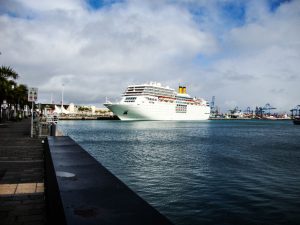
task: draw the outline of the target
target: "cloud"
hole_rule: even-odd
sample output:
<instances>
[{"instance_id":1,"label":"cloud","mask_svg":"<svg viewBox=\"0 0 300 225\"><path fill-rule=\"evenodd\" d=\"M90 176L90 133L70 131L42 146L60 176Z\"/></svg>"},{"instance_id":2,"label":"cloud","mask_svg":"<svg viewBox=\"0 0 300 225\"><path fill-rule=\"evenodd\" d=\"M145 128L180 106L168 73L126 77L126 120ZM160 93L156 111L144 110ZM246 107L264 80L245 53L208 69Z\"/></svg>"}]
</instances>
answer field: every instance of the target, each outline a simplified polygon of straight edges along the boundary
<instances>
[{"instance_id":1,"label":"cloud","mask_svg":"<svg viewBox=\"0 0 300 225\"><path fill-rule=\"evenodd\" d=\"M115 98L121 94L128 84L158 81L175 88L180 83L186 83L192 96L200 96L210 99L212 95L216 95L218 104L225 109L229 106L228 102L235 103L242 107L261 105L269 102L278 107L286 110L297 104L296 81L299 81L299 41L299 3L294 1L281 4L271 12L266 1L252 1L246 4L242 1L123 1L109 1L99 7L94 8L84 0L70 1L31 1L20 0L12 2L5 1L0 10L0 37L1 63L14 67L20 74L20 82L39 87L41 102L50 102L51 92L59 103L62 87L64 83L65 101L86 104L103 102L106 96ZM233 11L240 15L230 16ZM233 6L225 7L229 3Z\"/></svg>"},{"instance_id":2,"label":"cloud","mask_svg":"<svg viewBox=\"0 0 300 225\"><path fill-rule=\"evenodd\" d=\"M299 73L300 67L298 62L300 59L300 45L298 38L300 30L296 28L300 26L299 6L299 2L296 1L283 4L273 13L265 13L264 16L252 16L260 19L252 20L243 26L232 29L225 35L224 51L231 52L221 59L216 61L213 68L220 73L227 71L232 71L231 78L236 74L243 74L243 78L250 76L255 79L244 81L238 77L235 80L238 85L229 85L229 88L237 91L241 97L236 97L232 96L228 101L236 101L238 105L245 107L247 103L251 106L262 105L266 102L270 102L281 110L287 110L297 104L298 98L297 83L300 79ZM280 90L284 89L289 91L283 92L278 92L270 91L275 89ZM219 89L223 92L223 87Z\"/></svg>"},{"instance_id":3,"label":"cloud","mask_svg":"<svg viewBox=\"0 0 300 225\"><path fill-rule=\"evenodd\" d=\"M15 1L17 2L21 5L22 5L26 8L33 11L36 11L37 13L50 11L57 10L67 11L78 10L82 10L80 9L84 6L84 2L80 0L66 0L62 1L58 0L45 1L25 0L19 0Z\"/></svg>"}]
</instances>

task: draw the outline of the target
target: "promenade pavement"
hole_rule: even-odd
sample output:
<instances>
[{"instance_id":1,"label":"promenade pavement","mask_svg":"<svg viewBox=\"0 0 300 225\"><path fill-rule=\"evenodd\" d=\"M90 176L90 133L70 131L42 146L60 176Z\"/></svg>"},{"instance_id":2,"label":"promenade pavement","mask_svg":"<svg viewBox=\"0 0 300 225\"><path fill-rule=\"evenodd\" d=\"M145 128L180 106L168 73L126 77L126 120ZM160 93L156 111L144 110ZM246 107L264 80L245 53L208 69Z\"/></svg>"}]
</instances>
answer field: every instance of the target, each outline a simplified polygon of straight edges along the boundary
<instances>
[{"instance_id":1,"label":"promenade pavement","mask_svg":"<svg viewBox=\"0 0 300 225\"><path fill-rule=\"evenodd\" d=\"M30 138L30 119L24 119L19 122L8 122L4 124L0 124L0 224L6 225L13 224L46 224L46 210L44 190L44 164L43 147L40 139L36 139Z\"/></svg>"}]
</instances>

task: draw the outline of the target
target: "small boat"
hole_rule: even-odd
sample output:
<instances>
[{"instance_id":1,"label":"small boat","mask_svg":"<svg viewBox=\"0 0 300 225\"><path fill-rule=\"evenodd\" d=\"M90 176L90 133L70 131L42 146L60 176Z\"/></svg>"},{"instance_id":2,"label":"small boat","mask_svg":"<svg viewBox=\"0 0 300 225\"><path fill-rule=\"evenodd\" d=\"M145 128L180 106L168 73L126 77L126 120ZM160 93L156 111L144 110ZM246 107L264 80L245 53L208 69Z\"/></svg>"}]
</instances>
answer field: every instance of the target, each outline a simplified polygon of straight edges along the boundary
<instances>
[{"instance_id":1,"label":"small boat","mask_svg":"<svg viewBox=\"0 0 300 225\"><path fill-rule=\"evenodd\" d=\"M297 105L296 107L290 110L291 112L291 116L293 119L293 123L296 125L300 125L300 105Z\"/></svg>"},{"instance_id":2,"label":"small boat","mask_svg":"<svg viewBox=\"0 0 300 225\"><path fill-rule=\"evenodd\" d=\"M293 123L296 125L300 125L300 117L297 117L293 119Z\"/></svg>"}]
</instances>

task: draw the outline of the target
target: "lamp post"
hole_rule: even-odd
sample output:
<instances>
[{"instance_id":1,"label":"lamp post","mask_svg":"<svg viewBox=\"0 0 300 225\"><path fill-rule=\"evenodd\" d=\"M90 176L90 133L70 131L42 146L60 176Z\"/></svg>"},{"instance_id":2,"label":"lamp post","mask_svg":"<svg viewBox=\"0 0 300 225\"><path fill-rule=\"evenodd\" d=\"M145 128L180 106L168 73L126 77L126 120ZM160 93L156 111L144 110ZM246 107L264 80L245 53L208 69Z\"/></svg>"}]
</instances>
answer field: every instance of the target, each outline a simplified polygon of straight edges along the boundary
<instances>
[{"instance_id":1,"label":"lamp post","mask_svg":"<svg viewBox=\"0 0 300 225\"><path fill-rule=\"evenodd\" d=\"M31 102L32 102L31 113L31 137L33 137L33 122L34 106L34 102L37 100L38 96L38 88L29 88L28 91L28 101Z\"/></svg>"},{"instance_id":2,"label":"lamp post","mask_svg":"<svg viewBox=\"0 0 300 225\"><path fill-rule=\"evenodd\" d=\"M63 100L64 88L64 84L62 84L62 94L61 107L61 113L63 113Z\"/></svg>"},{"instance_id":3,"label":"lamp post","mask_svg":"<svg viewBox=\"0 0 300 225\"><path fill-rule=\"evenodd\" d=\"M6 100L3 100L3 102L1 106L1 121L2 119L4 123L5 122L7 118L7 111L6 111L8 106Z\"/></svg>"},{"instance_id":4,"label":"lamp post","mask_svg":"<svg viewBox=\"0 0 300 225\"><path fill-rule=\"evenodd\" d=\"M16 117L16 106L14 103L13 108L13 118L15 121ZM15 87L14 85L13 85L11 86L12 90L13 92ZM13 100L13 102L14 102L14 101Z\"/></svg>"}]
</instances>

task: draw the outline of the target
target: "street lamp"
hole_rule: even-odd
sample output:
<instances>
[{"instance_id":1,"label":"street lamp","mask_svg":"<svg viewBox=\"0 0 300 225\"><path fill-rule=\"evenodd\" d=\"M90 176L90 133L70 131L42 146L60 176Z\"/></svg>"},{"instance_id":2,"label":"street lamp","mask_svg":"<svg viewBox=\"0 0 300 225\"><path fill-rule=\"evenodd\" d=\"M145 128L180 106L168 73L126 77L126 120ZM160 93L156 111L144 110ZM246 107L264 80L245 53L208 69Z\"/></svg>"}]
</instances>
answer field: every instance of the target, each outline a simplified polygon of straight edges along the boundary
<instances>
[{"instance_id":1,"label":"street lamp","mask_svg":"<svg viewBox=\"0 0 300 225\"><path fill-rule=\"evenodd\" d=\"M64 88L64 84L62 84L62 94L61 107L61 113L63 113L63 100Z\"/></svg>"},{"instance_id":2,"label":"street lamp","mask_svg":"<svg viewBox=\"0 0 300 225\"><path fill-rule=\"evenodd\" d=\"M16 109L15 104L11 107L13 107L13 119L17 118L16 117ZM14 90L15 86L16 85L11 85L12 91Z\"/></svg>"},{"instance_id":3,"label":"street lamp","mask_svg":"<svg viewBox=\"0 0 300 225\"><path fill-rule=\"evenodd\" d=\"M1 105L1 121L3 118L4 123L6 119L7 118L7 114L6 110L8 106L7 101L5 100L3 100L3 103Z\"/></svg>"}]
</instances>

